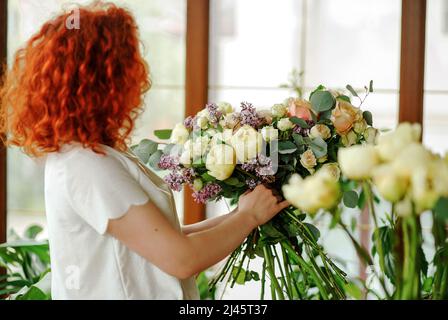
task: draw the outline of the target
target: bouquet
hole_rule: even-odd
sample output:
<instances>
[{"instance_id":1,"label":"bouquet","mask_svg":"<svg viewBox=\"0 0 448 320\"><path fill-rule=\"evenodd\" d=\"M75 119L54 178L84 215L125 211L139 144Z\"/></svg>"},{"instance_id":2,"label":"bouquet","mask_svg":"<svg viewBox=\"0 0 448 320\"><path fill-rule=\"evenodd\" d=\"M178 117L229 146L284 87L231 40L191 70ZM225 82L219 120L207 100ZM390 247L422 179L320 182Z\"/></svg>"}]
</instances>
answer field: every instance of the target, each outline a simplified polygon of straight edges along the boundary
<instances>
[{"instance_id":1,"label":"bouquet","mask_svg":"<svg viewBox=\"0 0 448 320\"><path fill-rule=\"evenodd\" d=\"M170 140L161 151L158 143L145 139L132 150L146 163L157 169L169 172L164 179L174 191L181 191L185 184L194 190L193 196L195 201L203 203L225 199L236 205L240 196L260 184L264 184L289 200L294 205L284 210L269 222L253 231L239 248L234 251L210 285L214 287L218 283L224 281L232 286L250 281L261 281L260 299L264 299L267 279L270 283L270 290L272 299L345 299L346 275L327 254L319 243L320 232L316 226L306 221L320 210L330 210L340 202L341 194L339 189L340 169L336 159L340 148L360 144L372 144L378 132L372 125L372 114L353 105L348 95L319 86L307 99L290 98L268 110L257 110L251 103L243 102L238 112L228 103L211 103L196 115L187 118L172 130L159 130L154 133L161 140ZM362 100L351 86L347 86L348 91L362 103L373 89L372 81ZM261 273L251 269L251 261L258 256L263 262Z\"/></svg>"}]
</instances>

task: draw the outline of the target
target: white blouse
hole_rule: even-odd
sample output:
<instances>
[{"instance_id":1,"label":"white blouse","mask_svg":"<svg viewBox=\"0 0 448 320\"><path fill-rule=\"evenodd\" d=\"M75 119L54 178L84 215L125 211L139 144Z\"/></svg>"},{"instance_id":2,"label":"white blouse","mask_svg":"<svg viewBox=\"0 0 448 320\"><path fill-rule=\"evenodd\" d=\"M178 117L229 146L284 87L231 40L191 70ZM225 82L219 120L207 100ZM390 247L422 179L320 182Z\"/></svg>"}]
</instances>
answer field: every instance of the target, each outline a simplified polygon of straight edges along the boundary
<instances>
[{"instance_id":1,"label":"white blouse","mask_svg":"<svg viewBox=\"0 0 448 320\"><path fill-rule=\"evenodd\" d=\"M71 143L58 152L48 154L45 167L45 195L50 247L52 275L52 299L199 299L198 291L193 278L182 281L164 272L128 248L118 240L106 233L108 221L122 217L132 205L141 205L151 200L166 215L176 229L180 230L172 193L164 181L139 162L137 158L130 153L123 153L103 145L106 157L83 147L77 143Z\"/></svg>"}]
</instances>

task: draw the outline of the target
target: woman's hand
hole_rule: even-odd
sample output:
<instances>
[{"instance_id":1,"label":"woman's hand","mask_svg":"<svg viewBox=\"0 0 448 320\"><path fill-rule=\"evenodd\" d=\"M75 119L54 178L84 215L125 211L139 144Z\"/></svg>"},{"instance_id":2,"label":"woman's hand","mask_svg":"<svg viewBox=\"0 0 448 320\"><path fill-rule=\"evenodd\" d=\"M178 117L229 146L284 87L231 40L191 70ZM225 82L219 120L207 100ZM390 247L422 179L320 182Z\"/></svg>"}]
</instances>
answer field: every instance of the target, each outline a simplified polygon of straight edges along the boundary
<instances>
[{"instance_id":1,"label":"woman's hand","mask_svg":"<svg viewBox=\"0 0 448 320\"><path fill-rule=\"evenodd\" d=\"M238 205L238 213L244 215L248 215L253 219L255 227L264 224L270 220L278 213L282 210L286 208L290 205L288 201L281 201L280 197L274 195L273 191L269 189L262 185L259 185L252 191L245 194L240 197Z\"/></svg>"}]
</instances>

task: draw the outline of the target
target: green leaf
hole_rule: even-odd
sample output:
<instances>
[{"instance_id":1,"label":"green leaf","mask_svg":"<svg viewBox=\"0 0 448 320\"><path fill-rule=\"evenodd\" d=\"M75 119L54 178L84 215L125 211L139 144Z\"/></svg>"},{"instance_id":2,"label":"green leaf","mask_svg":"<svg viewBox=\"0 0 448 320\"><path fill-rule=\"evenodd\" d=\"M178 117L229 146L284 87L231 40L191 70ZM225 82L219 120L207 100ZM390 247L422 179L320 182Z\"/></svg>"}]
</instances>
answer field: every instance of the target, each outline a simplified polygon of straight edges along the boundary
<instances>
[{"instance_id":1,"label":"green leaf","mask_svg":"<svg viewBox=\"0 0 448 320\"><path fill-rule=\"evenodd\" d=\"M358 97L360 96L358 94L351 85L347 85L346 87L347 89L353 96Z\"/></svg>"},{"instance_id":2,"label":"green leaf","mask_svg":"<svg viewBox=\"0 0 448 320\"><path fill-rule=\"evenodd\" d=\"M33 225L29 227L28 227L25 232L25 237L29 239L35 239L37 235L43 231L43 229L41 226L37 225Z\"/></svg>"},{"instance_id":3,"label":"green leaf","mask_svg":"<svg viewBox=\"0 0 448 320\"><path fill-rule=\"evenodd\" d=\"M164 153L160 150L158 150L153 154L151 155L148 161L148 165L152 168L156 170L160 170L159 166L158 165L160 161L160 159L163 154Z\"/></svg>"},{"instance_id":4,"label":"green leaf","mask_svg":"<svg viewBox=\"0 0 448 320\"><path fill-rule=\"evenodd\" d=\"M364 111L363 113L363 117L366 122L369 126L372 126L373 124L373 117L371 112L369 111Z\"/></svg>"},{"instance_id":5,"label":"green leaf","mask_svg":"<svg viewBox=\"0 0 448 320\"><path fill-rule=\"evenodd\" d=\"M372 93L374 91L373 86L373 80L370 80L369 87L369 92Z\"/></svg>"},{"instance_id":6,"label":"green leaf","mask_svg":"<svg viewBox=\"0 0 448 320\"><path fill-rule=\"evenodd\" d=\"M240 184L240 182L237 178L233 177L231 177L224 181L225 184L232 186L236 186Z\"/></svg>"},{"instance_id":7,"label":"green leaf","mask_svg":"<svg viewBox=\"0 0 448 320\"><path fill-rule=\"evenodd\" d=\"M337 100L341 100L346 102L351 103L351 101L350 97L349 97L346 95L339 95L337 98Z\"/></svg>"},{"instance_id":8,"label":"green leaf","mask_svg":"<svg viewBox=\"0 0 448 320\"><path fill-rule=\"evenodd\" d=\"M154 135L160 139L165 140L167 140L171 138L172 130L170 129L167 129L163 130L156 130L154 131Z\"/></svg>"},{"instance_id":9,"label":"green leaf","mask_svg":"<svg viewBox=\"0 0 448 320\"><path fill-rule=\"evenodd\" d=\"M278 143L279 153L282 154L289 154L294 153L297 149L297 147L293 142L289 141L281 141Z\"/></svg>"},{"instance_id":10,"label":"green leaf","mask_svg":"<svg viewBox=\"0 0 448 320\"><path fill-rule=\"evenodd\" d=\"M24 294L18 297L17 296L17 300L48 300L49 298L42 290L34 286L31 286L29 290Z\"/></svg>"},{"instance_id":11,"label":"green leaf","mask_svg":"<svg viewBox=\"0 0 448 320\"><path fill-rule=\"evenodd\" d=\"M312 92L311 93L309 97L309 100L311 100L311 99L315 93L319 92L320 91L325 90L325 86L321 85L320 85Z\"/></svg>"},{"instance_id":12,"label":"green leaf","mask_svg":"<svg viewBox=\"0 0 448 320\"><path fill-rule=\"evenodd\" d=\"M359 198L358 199L358 195L356 191L350 190L351 191L346 191L343 196L343 202L345 206L349 208L353 208L357 207Z\"/></svg>"},{"instance_id":13,"label":"green leaf","mask_svg":"<svg viewBox=\"0 0 448 320\"><path fill-rule=\"evenodd\" d=\"M246 281L246 271L242 268L236 267L238 266L234 266L232 271L232 275L233 279L235 279L237 284L243 285Z\"/></svg>"},{"instance_id":14,"label":"green leaf","mask_svg":"<svg viewBox=\"0 0 448 320\"><path fill-rule=\"evenodd\" d=\"M328 91L317 91L311 98L311 104L314 110L319 113L322 112L332 109L335 103L335 100L332 94Z\"/></svg>"},{"instance_id":15,"label":"green leaf","mask_svg":"<svg viewBox=\"0 0 448 320\"><path fill-rule=\"evenodd\" d=\"M309 139L309 138L305 141L307 141L309 146L313 152L316 158L320 158L326 156L328 151L327 147L328 147L326 142L320 137L315 137L317 138Z\"/></svg>"},{"instance_id":16,"label":"green leaf","mask_svg":"<svg viewBox=\"0 0 448 320\"><path fill-rule=\"evenodd\" d=\"M363 297L363 293L362 289L358 287L355 283L351 282L348 283L344 285L346 286L344 288L346 293L350 296L357 300L361 300Z\"/></svg>"},{"instance_id":17,"label":"green leaf","mask_svg":"<svg viewBox=\"0 0 448 320\"><path fill-rule=\"evenodd\" d=\"M432 288L434 278L433 277L429 277L425 279L422 287L423 291L428 292L426 293L430 293Z\"/></svg>"},{"instance_id":18,"label":"green leaf","mask_svg":"<svg viewBox=\"0 0 448 320\"><path fill-rule=\"evenodd\" d=\"M216 180L216 178L207 173L205 173L201 175L201 178L206 182L211 182Z\"/></svg>"},{"instance_id":19,"label":"green leaf","mask_svg":"<svg viewBox=\"0 0 448 320\"><path fill-rule=\"evenodd\" d=\"M258 273L254 271L250 271L251 279L255 281L259 281L260 279L260 277Z\"/></svg>"},{"instance_id":20,"label":"green leaf","mask_svg":"<svg viewBox=\"0 0 448 320\"><path fill-rule=\"evenodd\" d=\"M148 139L144 139L135 147L133 151L136 156L144 163L146 164L149 160L150 156L157 151L158 147L158 143Z\"/></svg>"},{"instance_id":21,"label":"green leaf","mask_svg":"<svg viewBox=\"0 0 448 320\"><path fill-rule=\"evenodd\" d=\"M435 207L434 210L435 216L439 219L444 220L448 220L448 197L441 197L437 202Z\"/></svg>"},{"instance_id":22,"label":"green leaf","mask_svg":"<svg viewBox=\"0 0 448 320\"><path fill-rule=\"evenodd\" d=\"M310 125L303 119L296 117L291 117L290 120L293 123L297 125L302 128L306 129L310 128Z\"/></svg>"},{"instance_id":23,"label":"green leaf","mask_svg":"<svg viewBox=\"0 0 448 320\"><path fill-rule=\"evenodd\" d=\"M304 224L311 233L313 236L315 241L317 242L320 237L320 233L319 229L315 226L309 223L304 223Z\"/></svg>"},{"instance_id":24,"label":"green leaf","mask_svg":"<svg viewBox=\"0 0 448 320\"><path fill-rule=\"evenodd\" d=\"M295 143L298 147L299 147L306 144L302 136L296 133L293 133L292 136Z\"/></svg>"}]
</instances>

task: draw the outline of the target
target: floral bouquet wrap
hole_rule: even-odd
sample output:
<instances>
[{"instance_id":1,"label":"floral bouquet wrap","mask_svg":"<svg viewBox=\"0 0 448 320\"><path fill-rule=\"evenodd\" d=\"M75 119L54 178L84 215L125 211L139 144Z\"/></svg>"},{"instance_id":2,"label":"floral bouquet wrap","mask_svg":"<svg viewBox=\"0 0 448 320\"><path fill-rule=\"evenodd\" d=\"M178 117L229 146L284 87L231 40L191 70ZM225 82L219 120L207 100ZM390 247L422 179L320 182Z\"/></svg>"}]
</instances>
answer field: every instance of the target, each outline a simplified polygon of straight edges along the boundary
<instances>
[{"instance_id":1,"label":"floral bouquet wrap","mask_svg":"<svg viewBox=\"0 0 448 320\"><path fill-rule=\"evenodd\" d=\"M154 133L160 139L170 140L161 151L157 142L144 140L132 149L144 161L156 169L169 171L164 179L174 191L181 191L185 184L193 189L194 200L201 203L226 199L233 205L237 203L240 196L260 184L266 185L291 202L293 206L284 210L269 222L253 231L239 248L234 251L210 284L213 288L220 281L232 286L250 281L261 281L261 300L265 297L266 284L269 279L271 298L276 299L343 299L346 274L330 259L318 241L320 233L316 226L306 221L306 217L313 217L318 210L330 210L340 202L341 196L338 185L340 174L337 158L338 148L364 143L373 143L378 131L372 127L372 114L352 105L350 96L319 87L310 94L309 100L290 98L268 110L257 110L251 103L243 102L238 112L228 103L209 104L195 116L190 116L172 130L159 130ZM346 86L353 96L363 102L372 89L372 83L366 89L366 96L362 100L351 86ZM251 268L251 262L257 257L261 258L262 268Z\"/></svg>"}]
</instances>

